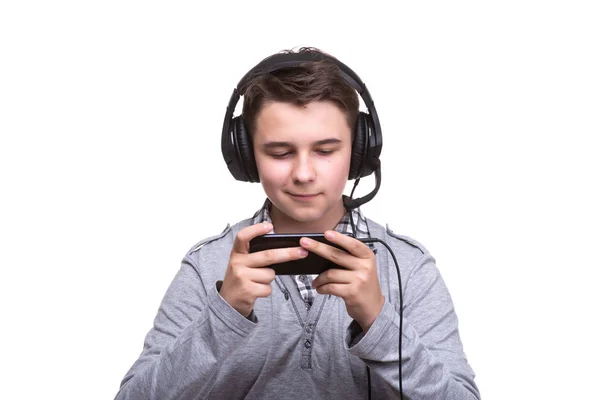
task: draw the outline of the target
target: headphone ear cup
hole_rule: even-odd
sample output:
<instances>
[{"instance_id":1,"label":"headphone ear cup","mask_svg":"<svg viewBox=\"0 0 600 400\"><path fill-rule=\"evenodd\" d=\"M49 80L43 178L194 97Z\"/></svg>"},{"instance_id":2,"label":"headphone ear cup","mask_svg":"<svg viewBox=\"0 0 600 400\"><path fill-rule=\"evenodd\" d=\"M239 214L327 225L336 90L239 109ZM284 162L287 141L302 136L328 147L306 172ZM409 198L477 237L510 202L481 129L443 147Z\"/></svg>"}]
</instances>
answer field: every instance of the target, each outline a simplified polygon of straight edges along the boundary
<instances>
[{"instance_id":1,"label":"headphone ear cup","mask_svg":"<svg viewBox=\"0 0 600 400\"><path fill-rule=\"evenodd\" d=\"M366 151L368 127L367 128L368 120L368 116L363 112L359 112L354 132L351 161L348 180L356 179L362 176L362 171L364 163L364 158L366 155Z\"/></svg>"},{"instance_id":2,"label":"headphone ear cup","mask_svg":"<svg viewBox=\"0 0 600 400\"><path fill-rule=\"evenodd\" d=\"M381 137L377 137L377 132L372 117L364 112L359 112L355 129L354 142L352 148L352 155L349 173L349 179L356 179L367 176L374 172L379 166L379 157L381 150Z\"/></svg>"},{"instance_id":3,"label":"headphone ear cup","mask_svg":"<svg viewBox=\"0 0 600 400\"><path fill-rule=\"evenodd\" d=\"M246 177L245 181L250 182L259 182L258 172L256 167L253 150L252 143L245 126L242 116L234 117L232 123L235 140L237 147L237 152L240 163L240 170Z\"/></svg>"}]
</instances>

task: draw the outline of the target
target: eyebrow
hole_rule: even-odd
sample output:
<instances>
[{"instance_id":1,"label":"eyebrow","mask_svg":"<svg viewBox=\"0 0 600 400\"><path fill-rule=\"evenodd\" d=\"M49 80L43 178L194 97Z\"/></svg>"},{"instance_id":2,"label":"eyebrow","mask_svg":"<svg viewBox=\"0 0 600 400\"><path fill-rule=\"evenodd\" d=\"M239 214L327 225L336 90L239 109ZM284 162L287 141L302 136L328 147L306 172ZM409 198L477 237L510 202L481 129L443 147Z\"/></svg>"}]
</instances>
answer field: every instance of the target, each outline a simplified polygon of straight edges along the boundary
<instances>
[{"instance_id":1,"label":"eyebrow","mask_svg":"<svg viewBox=\"0 0 600 400\"><path fill-rule=\"evenodd\" d=\"M262 146L266 149L270 148L287 147L292 147L292 144L288 142L278 141L270 141L272 142L267 142ZM314 142L313 144L316 145L337 144L342 142L340 139L332 138L327 138L329 139L325 139Z\"/></svg>"}]
</instances>

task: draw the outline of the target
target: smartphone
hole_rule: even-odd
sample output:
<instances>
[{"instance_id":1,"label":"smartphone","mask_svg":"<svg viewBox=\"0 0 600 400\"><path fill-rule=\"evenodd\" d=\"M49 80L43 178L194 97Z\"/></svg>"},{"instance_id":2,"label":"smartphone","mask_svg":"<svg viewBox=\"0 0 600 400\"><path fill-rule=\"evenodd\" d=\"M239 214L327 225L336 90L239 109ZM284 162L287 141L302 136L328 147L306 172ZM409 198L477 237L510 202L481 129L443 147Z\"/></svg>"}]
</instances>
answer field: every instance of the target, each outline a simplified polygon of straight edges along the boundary
<instances>
[{"instance_id":1,"label":"smartphone","mask_svg":"<svg viewBox=\"0 0 600 400\"><path fill-rule=\"evenodd\" d=\"M324 243L349 253L345 248L330 241L325 238L324 234L318 233L305 233L303 234L268 234L256 237L250 240L249 247L249 252L252 253L269 249L273 249L293 247L300 247L300 238L307 237L322 243ZM268 267L275 270L276 275L302 275L319 274L331 268L344 268L317 254L309 251L307 256L301 259L288 261L271 265ZM353 237L352 233L347 235Z\"/></svg>"}]
</instances>

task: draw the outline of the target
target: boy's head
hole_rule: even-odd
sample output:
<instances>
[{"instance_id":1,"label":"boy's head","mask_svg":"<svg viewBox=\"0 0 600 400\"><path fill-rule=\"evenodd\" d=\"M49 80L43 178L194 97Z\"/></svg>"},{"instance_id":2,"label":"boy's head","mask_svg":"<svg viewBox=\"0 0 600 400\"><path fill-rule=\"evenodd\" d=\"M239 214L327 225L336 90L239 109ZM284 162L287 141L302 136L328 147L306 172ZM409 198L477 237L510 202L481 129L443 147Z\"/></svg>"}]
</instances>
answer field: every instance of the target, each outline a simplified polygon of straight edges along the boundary
<instances>
[{"instance_id":1,"label":"boy's head","mask_svg":"<svg viewBox=\"0 0 600 400\"><path fill-rule=\"evenodd\" d=\"M242 115L247 132L252 136L256 129L256 123L257 117L264 105L275 102L289 103L301 107L313 102L322 101L328 101L338 107L345 117L349 128L353 131L359 112L359 101L357 92L341 75L338 66L329 59L319 61L307 62L295 67L280 69L267 74L261 74L245 82L240 89L244 96ZM298 54L326 54L314 48L302 48L298 50ZM287 54L294 53L290 49L280 54Z\"/></svg>"},{"instance_id":2,"label":"boy's head","mask_svg":"<svg viewBox=\"0 0 600 400\"><path fill-rule=\"evenodd\" d=\"M371 143L371 126L359 109L357 89L361 90L359 78L353 86L335 59L313 48L302 48L298 51L309 61L301 62L294 60L290 66L280 64L272 71L266 63L266 69L254 69L241 80L237 89L244 98L242 116L235 118L230 128L227 121L234 103L230 102L223 134L223 146L228 145L229 138L236 146L235 151L242 168L230 165L230 170L243 169L246 175L254 175L249 179L244 176L239 180L260 181L273 206L270 212L277 231L322 231L334 227L345 212L342 196L347 180L356 176L364 156L377 144L380 152L382 141ZM227 147L222 147L227 160ZM231 100L237 101L235 90ZM286 51L279 54L290 54L295 52ZM360 132L358 140L354 134Z\"/></svg>"}]
</instances>

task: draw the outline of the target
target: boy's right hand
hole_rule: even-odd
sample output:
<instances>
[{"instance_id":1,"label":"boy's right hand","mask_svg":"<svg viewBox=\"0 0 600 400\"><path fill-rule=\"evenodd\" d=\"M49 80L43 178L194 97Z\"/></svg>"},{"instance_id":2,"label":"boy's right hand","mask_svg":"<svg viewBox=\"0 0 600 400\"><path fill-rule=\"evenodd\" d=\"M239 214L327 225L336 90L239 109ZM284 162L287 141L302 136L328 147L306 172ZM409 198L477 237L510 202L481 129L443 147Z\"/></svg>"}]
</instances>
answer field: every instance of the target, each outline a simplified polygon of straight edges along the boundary
<instances>
[{"instance_id":1,"label":"boy's right hand","mask_svg":"<svg viewBox=\"0 0 600 400\"><path fill-rule=\"evenodd\" d=\"M275 277L275 271L271 268L264 268L273 264L281 262L304 258L309 253L301 247L297 247L266 250L249 254L249 243L252 238L266 234L273 229L271 224L258 223L242 229L236 234L224 279L219 292L222 298L242 315L248 317L253 309L256 299L260 297L268 297L271 293L271 283Z\"/></svg>"}]
</instances>

